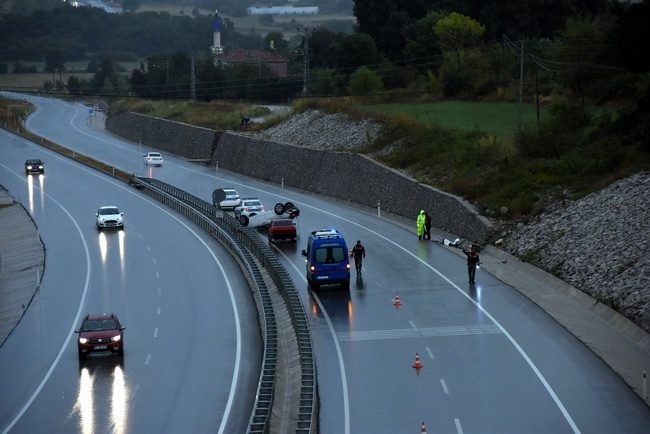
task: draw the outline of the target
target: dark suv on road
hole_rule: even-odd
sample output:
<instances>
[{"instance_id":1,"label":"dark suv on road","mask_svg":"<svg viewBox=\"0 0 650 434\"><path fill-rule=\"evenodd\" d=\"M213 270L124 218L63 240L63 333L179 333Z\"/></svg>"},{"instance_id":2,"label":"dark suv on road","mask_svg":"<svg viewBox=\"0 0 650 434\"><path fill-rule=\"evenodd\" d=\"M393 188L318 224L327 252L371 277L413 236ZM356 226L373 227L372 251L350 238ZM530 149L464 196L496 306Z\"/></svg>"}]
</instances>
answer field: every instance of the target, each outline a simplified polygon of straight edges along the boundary
<instances>
[{"instance_id":1,"label":"dark suv on road","mask_svg":"<svg viewBox=\"0 0 650 434\"><path fill-rule=\"evenodd\" d=\"M78 354L80 358L85 358L90 352L113 352L121 355L123 352L123 330L125 329L120 323L116 315L112 314L89 314L83 320L80 328L74 332L79 334L77 343L78 347Z\"/></svg>"}]
</instances>

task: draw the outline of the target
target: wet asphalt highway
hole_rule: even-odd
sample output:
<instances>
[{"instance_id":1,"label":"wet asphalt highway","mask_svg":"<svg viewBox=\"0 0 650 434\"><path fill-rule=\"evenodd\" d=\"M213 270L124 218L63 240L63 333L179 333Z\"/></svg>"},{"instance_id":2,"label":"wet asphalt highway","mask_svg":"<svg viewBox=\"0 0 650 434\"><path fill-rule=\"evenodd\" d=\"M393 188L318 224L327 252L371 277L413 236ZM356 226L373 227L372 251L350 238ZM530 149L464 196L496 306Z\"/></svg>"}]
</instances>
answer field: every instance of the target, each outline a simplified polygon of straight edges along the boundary
<instances>
[{"instance_id":1,"label":"wet asphalt highway","mask_svg":"<svg viewBox=\"0 0 650 434\"><path fill-rule=\"evenodd\" d=\"M479 269L476 288L469 288L463 260L431 242L419 242L413 232L364 210L227 172L192 164L166 153L163 167L144 168L141 155L149 149L132 144L93 128L86 107L49 99L28 97L39 107L26 124L35 132L84 153L134 173L163 180L209 201L214 188L235 187L242 196L258 196L269 209L275 203L290 200L300 207L298 244L277 243L274 249L300 289L309 314L316 353L320 398L320 433L394 433L417 432L424 421L430 433L643 433L650 427L650 410L595 354L520 293ZM304 277L304 260L300 254L310 230L334 226L342 231L349 243L361 238L367 251L362 278L352 282L350 291L308 291ZM166 221L157 222L159 211L143 210L126 199L126 221L143 219L135 228L154 227L147 221L156 220L156 228L145 239L157 239L162 232L176 241L190 237L186 230ZM170 405L161 394L148 394L148 408L132 407L133 417L154 417L161 432L173 432L161 421L165 412L153 410ZM51 420L61 419L62 431L69 431L66 407L40 408ZM151 246L152 252L171 269L177 261L166 244ZM15 396L16 405L6 411L4 405L0 421L4 427L27 397L24 392ZM59 373L60 383L72 380L69 393L78 388L80 374ZM189 422L214 406L206 399L185 421ZM93 209L97 200L72 198L78 208ZM49 314L66 318L68 325L74 317L74 308ZM11 160L12 170L21 171L24 152ZM411 367L418 352L424 367L418 371ZM160 371L163 378L171 376L172 362ZM0 347L0 356L12 361L15 356L4 349ZM391 304L397 292L403 305L398 309ZM5 184L6 173L8 169L0 166L0 183ZM135 339L127 321L127 344ZM9 168L3 144L0 162ZM110 281L104 287L119 287L118 281ZM126 372L131 367L129 354L125 358ZM173 324L173 318L164 318L160 324ZM81 280L83 273L65 276ZM56 176L49 168L45 179ZM71 344L67 356L75 358ZM64 331L59 332L58 341L64 339ZM37 221L42 233L48 233Z\"/></svg>"},{"instance_id":2,"label":"wet asphalt highway","mask_svg":"<svg viewBox=\"0 0 650 434\"><path fill-rule=\"evenodd\" d=\"M125 185L0 130L0 183L22 202L36 223L47 252L42 283L24 317L0 349L0 430L20 433L171 432L234 432L248 423L259 375L260 337L250 291L234 259L203 231ZM80 362L77 357L75 332L83 314L114 311L126 327L124 357L97 355ZM99 205L118 205L125 214L125 230L97 231L94 214ZM35 155L46 161L45 175L24 176L23 162Z\"/></svg>"}]
</instances>

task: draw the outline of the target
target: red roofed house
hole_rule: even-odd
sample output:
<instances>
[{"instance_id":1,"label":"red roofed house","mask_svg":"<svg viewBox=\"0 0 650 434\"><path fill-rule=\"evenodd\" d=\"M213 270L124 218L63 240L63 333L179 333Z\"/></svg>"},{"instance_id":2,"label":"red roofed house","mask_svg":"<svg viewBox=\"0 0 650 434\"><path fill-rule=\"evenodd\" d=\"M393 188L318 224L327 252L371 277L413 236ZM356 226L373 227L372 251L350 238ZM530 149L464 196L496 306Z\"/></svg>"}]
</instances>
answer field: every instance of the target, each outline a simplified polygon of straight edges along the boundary
<instances>
[{"instance_id":1,"label":"red roofed house","mask_svg":"<svg viewBox=\"0 0 650 434\"><path fill-rule=\"evenodd\" d=\"M259 49L238 49L219 56L219 60L224 64L233 64L242 63L257 67L262 63L266 64L274 75L281 77L286 77L288 68L288 60L285 59L276 52Z\"/></svg>"}]
</instances>

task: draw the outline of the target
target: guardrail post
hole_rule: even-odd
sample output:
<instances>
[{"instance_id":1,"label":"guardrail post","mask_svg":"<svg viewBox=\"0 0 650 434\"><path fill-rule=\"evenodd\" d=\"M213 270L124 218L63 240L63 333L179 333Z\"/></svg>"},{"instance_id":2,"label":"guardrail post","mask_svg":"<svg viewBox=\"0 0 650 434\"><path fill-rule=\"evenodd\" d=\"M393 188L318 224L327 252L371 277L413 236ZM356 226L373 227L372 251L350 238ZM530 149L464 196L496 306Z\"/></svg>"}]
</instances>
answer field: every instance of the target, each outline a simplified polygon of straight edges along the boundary
<instances>
[{"instance_id":1,"label":"guardrail post","mask_svg":"<svg viewBox=\"0 0 650 434\"><path fill-rule=\"evenodd\" d=\"M216 169L216 174L218 177L219 169L219 164L217 160L215 165Z\"/></svg>"},{"instance_id":2,"label":"guardrail post","mask_svg":"<svg viewBox=\"0 0 650 434\"><path fill-rule=\"evenodd\" d=\"M381 207L379 199L377 202L377 215L380 220L381 218Z\"/></svg>"},{"instance_id":3,"label":"guardrail post","mask_svg":"<svg viewBox=\"0 0 650 434\"><path fill-rule=\"evenodd\" d=\"M281 187L283 190L284 186L284 177L282 177L281 180Z\"/></svg>"}]
</instances>

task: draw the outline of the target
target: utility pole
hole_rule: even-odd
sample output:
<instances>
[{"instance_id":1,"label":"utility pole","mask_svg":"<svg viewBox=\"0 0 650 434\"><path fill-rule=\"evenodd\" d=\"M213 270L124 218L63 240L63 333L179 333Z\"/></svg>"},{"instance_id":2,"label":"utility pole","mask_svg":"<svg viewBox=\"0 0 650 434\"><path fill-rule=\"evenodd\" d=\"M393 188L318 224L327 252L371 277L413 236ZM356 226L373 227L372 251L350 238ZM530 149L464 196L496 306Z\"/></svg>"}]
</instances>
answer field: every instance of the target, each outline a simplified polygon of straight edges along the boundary
<instances>
[{"instance_id":1,"label":"utility pole","mask_svg":"<svg viewBox=\"0 0 650 434\"><path fill-rule=\"evenodd\" d=\"M518 123L518 127L521 131L523 124L522 112L523 108L523 78L524 56L524 44L523 39L520 42L520 66L519 89L519 106Z\"/></svg>"},{"instance_id":2,"label":"utility pole","mask_svg":"<svg viewBox=\"0 0 650 434\"><path fill-rule=\"evenodd\" d=\"M193 51L191 54L191 98L192 102L196 102L196 84L195 63L195 55Z\"/></svg>"},{"instance_id":3,"label":"utility pole","mask_svg":"<svg viewBox=\"0 0 650 434\"><path fill-rule=\"evenodd\" d=\"M303 87L302 91L303 95L307 95L308 91L309 64L309 48L308 43L309 33L309 29L305 27L304 32L303 57Z\"/></svg>"}]
</instances>

